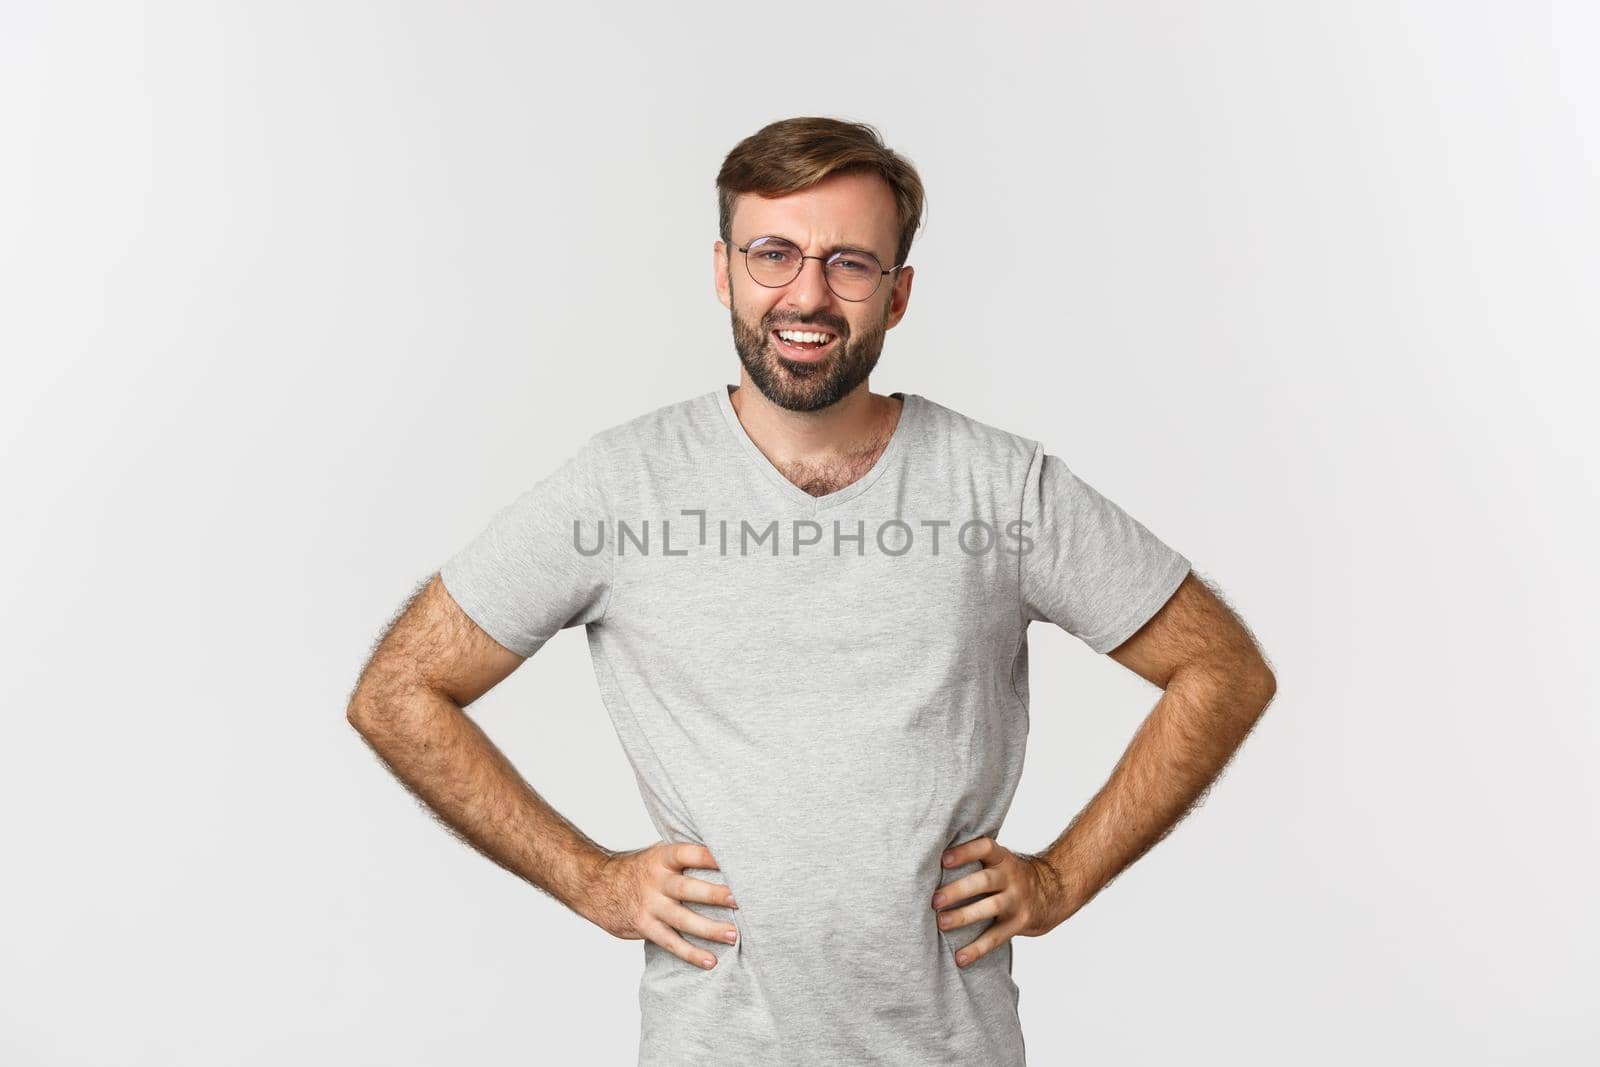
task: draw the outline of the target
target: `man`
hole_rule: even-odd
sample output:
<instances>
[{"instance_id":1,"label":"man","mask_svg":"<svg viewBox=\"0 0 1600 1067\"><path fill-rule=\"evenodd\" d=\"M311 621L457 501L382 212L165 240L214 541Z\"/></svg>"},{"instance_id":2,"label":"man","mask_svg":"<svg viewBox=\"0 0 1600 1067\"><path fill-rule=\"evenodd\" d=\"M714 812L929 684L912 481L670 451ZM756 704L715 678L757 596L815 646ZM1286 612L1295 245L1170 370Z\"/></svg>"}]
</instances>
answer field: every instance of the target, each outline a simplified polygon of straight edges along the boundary
<instances>
[{"instance_id":1,"label":"man","mask_svg":"<svg viewBox=\"0 0 1600 1067\"><path fill-rule=\"evenodd\" d=\"M505 508L429 580L380 642L349 703L349 719L407 785L474 846L614 936L643 940L641 1064L1023 1064L1011 939L1050 932L1163 836L1209 787L1271 699L1276 683L1245 628L1190 570L1189 561L1029 439L978 422L916 393L872 394L867 385L887 332L906 314L914 276L905 260L922 211L917 173L866 125L807 117L774 123L737 145L719 172L720 230L712 266L742 366L738 388L721 386L606 428ZM548 806L462 711L562 628L585 624L599 687L661 841L630 852L602 848ZM1052 621L1165 691L1104 788L1047 850L1016 853L996 841L1021 773L1028 709L1026 626Z\"/></svg>"}]
</instances>

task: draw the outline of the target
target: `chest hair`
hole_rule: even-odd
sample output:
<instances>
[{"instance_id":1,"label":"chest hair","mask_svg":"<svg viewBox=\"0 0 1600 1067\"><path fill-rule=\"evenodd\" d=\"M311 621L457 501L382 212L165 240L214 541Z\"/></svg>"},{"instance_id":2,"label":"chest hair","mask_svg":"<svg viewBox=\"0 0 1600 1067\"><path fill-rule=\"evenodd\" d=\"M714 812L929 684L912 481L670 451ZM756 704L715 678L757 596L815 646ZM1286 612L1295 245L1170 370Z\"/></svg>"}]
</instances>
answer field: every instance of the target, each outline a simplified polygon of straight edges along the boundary
<instances>
[{"instance_id":1,"label":"chest hair","mask_svg":"<svg viewBox=\"0 0 1600 1067\"><path fill-rule=\"evenodd\" d=\"M857 481L869 471L882 454L891 436L885 435L863 447L846 453L838 457L812 463L796 462L782 464L780 468L785 477L808 494L817 497L838 491Z\"/></svg>"}]
</instances>

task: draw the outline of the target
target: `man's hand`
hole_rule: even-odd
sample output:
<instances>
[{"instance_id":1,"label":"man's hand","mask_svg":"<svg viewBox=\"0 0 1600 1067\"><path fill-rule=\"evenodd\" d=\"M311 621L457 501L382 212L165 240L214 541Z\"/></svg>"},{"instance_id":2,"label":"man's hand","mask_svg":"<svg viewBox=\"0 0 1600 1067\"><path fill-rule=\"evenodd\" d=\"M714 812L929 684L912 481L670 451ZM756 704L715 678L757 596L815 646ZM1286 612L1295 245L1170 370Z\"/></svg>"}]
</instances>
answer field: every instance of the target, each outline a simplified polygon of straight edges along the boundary
<instances>
[{"instance_id":1,"label":"man's hand","mask_svg":"<svg viewBox=\"0 0 1600 1067\"><path fill-rule=\"evenodd\" d=\"M937 921L940 929L947 931L990 918L996 920L983 934L957 952L956 965L965 967L1010 940L1014 935L1039 936L1056 927L1062 894L1059 874L1038 856L1014 853L987 836L966 841L944 853L943 866L955 867L980 859L983 869L942 886L931 902L936 911L942 908ZM947 907L984 893L983 898L961 907Z\"/></svg>"},{"instance_id":2,"label":"man's hand","mask_svg":"<svg viewBox=\"0 0 1600 1067\"><path fill-rule=\"evenodd\" d=\"M736 908L730 888L682 874L685 868L720 870L708 848L699 844L660 842L640 850L609 854L598 867L595 914L588 916L599 926L621 939L649 940L690 963L709 969L716 965L716 957L693 946L677 934L680 930L709 940L736 942L737 927L707 918L680 903L686 901Z\"/></svg>"}]
</instances>

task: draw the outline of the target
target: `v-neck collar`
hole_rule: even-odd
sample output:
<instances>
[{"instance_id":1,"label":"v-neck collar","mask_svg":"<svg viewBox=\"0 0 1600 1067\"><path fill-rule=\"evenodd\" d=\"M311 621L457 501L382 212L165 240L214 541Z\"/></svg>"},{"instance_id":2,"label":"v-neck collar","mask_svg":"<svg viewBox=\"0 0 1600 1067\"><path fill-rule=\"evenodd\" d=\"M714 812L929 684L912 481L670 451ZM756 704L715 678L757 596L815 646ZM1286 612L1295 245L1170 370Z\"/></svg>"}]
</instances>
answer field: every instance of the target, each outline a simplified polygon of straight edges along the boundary
<instances>
[{"instance_id":1,"label":"v-neck collar","mask_svg":"<svg viewBox=\"0 0 1600 1067\"><path fill-rule=\"evenodd\" d=\"M732 384L725 384L713 390L717 405L738 447L747 457L786 498L813 511L820 511L852 499L866 490L897 461L912 430L912 425L919 413L921 397L917 394L897 391L888 395L902 398L902 407L890 439L874 465L857 480L835 491L822 496L813 496L794 484L777 469L749 436L731 403Z\"/></svg>"}]
</instances>

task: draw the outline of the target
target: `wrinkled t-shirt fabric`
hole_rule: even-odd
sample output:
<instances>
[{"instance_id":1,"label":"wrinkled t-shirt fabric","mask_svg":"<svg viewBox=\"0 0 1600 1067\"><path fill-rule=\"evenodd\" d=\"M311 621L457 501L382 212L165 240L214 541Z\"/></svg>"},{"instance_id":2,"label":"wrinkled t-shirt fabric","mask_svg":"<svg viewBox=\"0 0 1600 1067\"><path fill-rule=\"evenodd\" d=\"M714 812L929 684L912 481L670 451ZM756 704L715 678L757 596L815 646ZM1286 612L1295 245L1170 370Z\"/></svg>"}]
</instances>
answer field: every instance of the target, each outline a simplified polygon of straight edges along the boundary
<instances>
[{"instance_id":1,"label":"wrinkled t-shirt fabric","mask_svg":"<svg viewBox=\"0 0 1600 1067\"><path fill-rule=\"evenodd\" d=\"M1189 561L1031 439L990 426L915 393L894 393L904 404L888 445L864 477L817 498L785 479L742 428L725 385L604 429L502 509L440 568L443 583L460 608L498 643L526 658L563 628L584 625L600 694L661 840L705 844L721 867L685 873L732 889L737 909L691 902L685 906L739 929L736 946L682 935L719 958L709 971L644 940L640 994L640 1065L1024 1064L1012 941L962 969L953 958L993 920L940 932L930 900L937 888L982 868L978 861L944 870L942 851L978 836L999 836L1023 768L1028 719L1027 625L1048 620L1104 654L1133 634L1168 600L1190 569Z\"/></svg>"}]
</instances>

